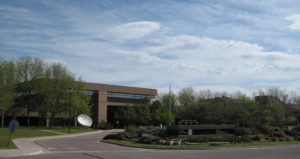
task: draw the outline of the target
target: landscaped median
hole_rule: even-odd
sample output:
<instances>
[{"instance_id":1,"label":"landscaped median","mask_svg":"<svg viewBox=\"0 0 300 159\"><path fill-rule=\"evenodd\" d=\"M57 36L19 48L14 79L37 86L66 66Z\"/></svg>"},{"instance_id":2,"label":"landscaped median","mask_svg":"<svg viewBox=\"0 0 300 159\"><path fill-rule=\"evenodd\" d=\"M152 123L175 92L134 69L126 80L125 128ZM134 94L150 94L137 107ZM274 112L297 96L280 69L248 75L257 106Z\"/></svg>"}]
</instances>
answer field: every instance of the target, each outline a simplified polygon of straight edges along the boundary
<instances>
[{"instance_id":1,"label":"landscaped median","mask_svg":"<svg viewBox=\"0 0 300 159\"><path fill-rule=\"evenodd\" d=\"M149 144L145 144L137 143L133 141L117 140L102 140L102 142L119 145L121 146L125 146L139 148L158 149L177 149L175 150L182 149L188 149L186 150L195 149L208 149L217 148L236 147L251 147L270 146L282 145L295 144L300 144L300 141L292 141L272 142L256 142L244 143L240 143L232 144L234 143L218 144L211 144L209 143L205 144L185 145L167 145Z\"/></svg>"},{"instance_id":2,"label":"landscaped median","mask_svg":"<svg viewBox=\"0 0 300 159\"><path fill-rule=\"evenodd\" d=\"M41 127L23 127L19 129L14 133L13 134L12 139L24 138L39 137L48 136L52 136L63 135L68 133L68 128L56 127L51 128ZM13 142L10 142L9 146L7 148L7 144L9 137L10 133L8 129L9 128L0 128L0 149L15 149L16 147ZM73 134L88 132L95 131L94 129L89 129L78 127L72 127L70 133Z\"/></svg>"},{"instance_id":3,"label":"landscaped median","mask_svg":"<svg viewBox=\"0 0 300 159\"><path fill-rule=\"evenodd\" d=\"M108 135L103 138L102 142L119 145L139 148L160 149L209 149L213 148L236 147L251 147L270 146L279 145L296 144L300 144L300 140L297 134L295 138L289 135L280 136L283 134L278 135L274 132L278 131L272 132L272 136L265 134L256 134L240 136L235 134L217 135L209 135L177 136L168 134L168 130L165 128L142 128L130 127L124 131L126 132L116 134L112 134Z\"/></svg>"}]
</instances>

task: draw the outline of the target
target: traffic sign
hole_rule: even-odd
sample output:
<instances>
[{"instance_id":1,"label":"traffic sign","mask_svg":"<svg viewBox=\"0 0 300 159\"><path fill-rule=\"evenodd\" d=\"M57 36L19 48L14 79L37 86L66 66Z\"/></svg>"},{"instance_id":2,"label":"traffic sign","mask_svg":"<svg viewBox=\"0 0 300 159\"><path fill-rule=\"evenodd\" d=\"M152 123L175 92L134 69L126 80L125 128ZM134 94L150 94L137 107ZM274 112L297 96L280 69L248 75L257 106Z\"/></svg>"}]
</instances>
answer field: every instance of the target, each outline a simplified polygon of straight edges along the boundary
<instances>
[{"instance_id":1,"label":"traffic sign","mask_svg":"<svg viewBox=\"0 0 300 159\"><path fill-rule=\"evenodd\" d=\"M10 132L10 135L7 143L7 147L9 147L10 141L12 137L12 134L18 129L20 125L18 121L16 120L11 120L9 123L8 127Z\"/></svg>"},{"instance_id":2,"label":"traffic sign","mask_svg":"<svg viewBox=\"0 0 300 159\"><path fill-rule=\"evenodd\" d=\"M11 133L15 132L19 127L20 125L18 121L17 120L13 120L11 121L10 121L8 126Z\"/></svg>"}]
</instances>

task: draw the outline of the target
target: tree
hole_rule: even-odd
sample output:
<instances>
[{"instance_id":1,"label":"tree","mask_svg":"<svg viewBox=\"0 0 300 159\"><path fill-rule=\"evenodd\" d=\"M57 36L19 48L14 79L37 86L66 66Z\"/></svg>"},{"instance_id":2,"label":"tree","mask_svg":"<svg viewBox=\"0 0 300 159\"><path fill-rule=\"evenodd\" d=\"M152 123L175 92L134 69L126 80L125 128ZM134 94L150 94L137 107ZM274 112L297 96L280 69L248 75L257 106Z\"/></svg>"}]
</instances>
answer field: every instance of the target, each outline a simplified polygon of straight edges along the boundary
<instances>
[{"instance_id":1,"label":"tree","mask_svg":"<svg viewBox=\"0 0 300 159\"><path fill-rule=\"evenodd\" d=\"M168 93L163 93L158 95L158 101L160 101L161 105L167 108L172 112L176 111L176 106L178 105L177 98L176 94L175 94L172 92Z\"/></svg>"},{"instance_id":2,"label":"tree","mask_svg":"<svg viewBox=\"0 0 300 159\"><path fill-rule=\"evenodd\" d=\"M36 108L33 107L36 99L31 95L35 94L34 91L36 88L36 83L37 79L43 78L45 69L43 61L37 58L34 59L30 57L22 57L16 62L17 72L18 76L17 76L19 84L17 89L18 92L23 98L20 103L17 104L21 107L25 106L27 110L27 126L30 126L30 112Z\"/></svg>"},{"instance_id":3,"label":"tree","mask_svg":"<svg viewBox=\"0 0 300 159\"><path fill-rule=\"evenodd\" d=\"M73 85L71 94L68 95L71 95L71 103L72 113L72 117L75 117L79 115L80 114L84 114L91 115L91 105L89 102L91 99L92 98L84 94L82 90L84 86L83 86L81 82L74 82ZM63 111L66 112L66 109ZM76 119L75 120L76 122Z\"/></svg>"},{"instance_id":4,"label":"tree","mask_svg":"<svg viewBox=\"0 0 300 159\"><path fill-rule=\"evenodd\" d=\"M157 108L153 114L154 123L157 125L161 125L159 124L166 125L170 125L174 123L174 117L171 111L170 111L165 107L159 107L158 110Z\"/></svg>"},{"instance_id":5,"label":"tree","mask_svg":"<svg viewBox=\"0 0 300 159\"><path fill-rule=\"evenodd\" d=\"M280 126L284 123L284 118L287 124L287 107L288 95L285 90L283 90L279 88L273 87L274 88L269 88L264 91L260 89L258 94L262 97L259 97L259 100L257 101L259 105L260 123L261 126L266 125L273 125Z\"/></svg>"},{"instance_id":6,"label":"tree","mask_svg":"<svg viewBox=\"0 0 300 159\"><path fill-rule=\"evenodd\" d=\"M194 103L195 103L196 98L195 93L192 87L186 87L179 91L178 96L179 103L183 106L189 106L193 104Z\"/></svg>"},{"instance_id":7,"label":"tree","mask_svg":"<svg viewBox=\"0 0 300 159\"><path fill-rule=\"evenodd\" d=\"M199 100L207 99L211 99L214 98L214 95L212 91L208 89L207 90L203 90L199 91L198 96L197 96Z\"/></svg>"},{"instance_id":8,"label":"tree","mask_svg":"<svg viewBox=\"0 0 300 159\"><path fill-rule=\"evenodd\" d=\"M2 129L4 125L4 117L6 112L13 106L14 102L14 90L16 79L15 72L15 68L14 63L2 60L1 58L0 61L0 112L2 120L1 125Z\"/></svg>"},{"instance_id":9,"label":"tree","mask_svg":"<svg viewBox=\"0 0 300 159\"><path fill-rule=\"evenodd\" d=\"M69 103L70 90L76 90L72 88L76 85L75 77L69 72L67 70L62 64L58 63L54 63L47 67L46 72L46 78L49 80L44 80L47 82L48 86L45 91L42 92L48 94L43 94L43 96L47 102L45 107L43 108L46 108L46 115L47 115L49 111L51 115L50 126L51 127L53 126L56 115L60 113L65 112L64 111Z\"/></svg>"}]
</instances>

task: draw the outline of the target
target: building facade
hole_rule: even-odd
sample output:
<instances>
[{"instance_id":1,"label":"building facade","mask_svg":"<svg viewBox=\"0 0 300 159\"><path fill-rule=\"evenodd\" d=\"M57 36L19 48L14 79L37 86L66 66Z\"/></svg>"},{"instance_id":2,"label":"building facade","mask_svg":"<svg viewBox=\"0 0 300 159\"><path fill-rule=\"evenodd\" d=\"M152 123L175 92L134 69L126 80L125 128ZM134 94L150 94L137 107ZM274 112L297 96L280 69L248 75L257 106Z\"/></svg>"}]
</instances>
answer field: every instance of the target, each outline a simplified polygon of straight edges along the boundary
<instances>
[{"instance_id":1,"label":"building facade","mask_svg":"<svg viewBox=\"0 0 300 159\"><path fill-rule=\"evenodd\" d=\"M90 83L84 83L85 87L84 89L86 94L92 97L91 100L92 100L93 108L92 113L93 111L93 119L95 124L99 124L99 123L111 121L113 117L113 112L119 108L122 107L129 106L133 106L144 103L151 100L155 98L157 94L157 90L153 89L133 87L113 85L102 84Z\"/></svg>"},{"instance_id":2,"label":"building facade","mask_svg":"<svg viewBox=\"0 0 300 159\"><path fill-rule=\"evenodd\" d=\"M127 106L137 106L145 103L150 101L150 100L155 98L157 94L157 89L152 89L135 87L112 85L105 84L89 83L83 82L84 87L82 91L87 95L89 95L91 98L90 104L92 105L92 111L91 109L93 121L95 125L108 122L114 123L115 122L113 118L115 112L119 109L125 108ZM49 125L49 119L41 118L39 113L32 111L28 112L25 106L24 107L18 108L17 111L10 113L5 116L5 124L6 126L13 116L16 116L21 125L28 125L29 122L31 126L32 125ZM66 125L66 119L60 114L56 115L55 125ZM74 125L76 122L74 118L73 117L72 122ZM29 115L29 118L26 117ZM2 121L1 117L0 121Z\"/></svg>"}]
</instances>

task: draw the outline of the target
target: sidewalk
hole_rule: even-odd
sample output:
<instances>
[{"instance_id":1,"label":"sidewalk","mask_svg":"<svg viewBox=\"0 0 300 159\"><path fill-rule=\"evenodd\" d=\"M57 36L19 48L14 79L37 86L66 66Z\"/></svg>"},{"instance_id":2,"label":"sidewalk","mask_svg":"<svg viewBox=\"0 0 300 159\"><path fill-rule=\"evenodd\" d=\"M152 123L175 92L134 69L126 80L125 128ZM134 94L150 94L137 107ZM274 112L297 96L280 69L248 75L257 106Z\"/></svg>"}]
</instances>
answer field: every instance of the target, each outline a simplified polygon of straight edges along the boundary
<instances>
[{"instance_id":1,"label":"sidewalk","mask_svg":"<svg viewBox=\"0 0 300 159\"><path fill-rule=\"evenodd\" d=\"M19 149L8 149L0 150L0 157L13 157L18 156L35 155L43 153L52 153L46 149L35 143L36 140L41 140L54 139L63 138L74 137L78 136L94 134L106 132L120 132L124 130L120 129L114 129L112 130L99 130L92 132L83 133L77 134L69 134L56 136L38 137L30 138L26 138L14 139L13 141L17 147Z\"/></svg>"}]
</instances>

